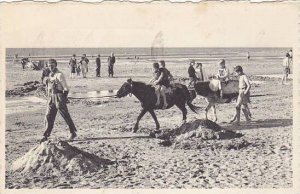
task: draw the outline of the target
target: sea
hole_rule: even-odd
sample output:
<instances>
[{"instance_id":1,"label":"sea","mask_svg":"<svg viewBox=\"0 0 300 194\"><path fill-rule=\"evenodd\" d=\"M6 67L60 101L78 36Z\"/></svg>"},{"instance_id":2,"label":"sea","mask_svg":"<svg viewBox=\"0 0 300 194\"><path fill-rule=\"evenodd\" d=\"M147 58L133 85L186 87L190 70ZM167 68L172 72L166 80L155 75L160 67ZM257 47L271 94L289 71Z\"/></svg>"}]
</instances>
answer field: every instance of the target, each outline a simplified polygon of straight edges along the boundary
<instances>
[{"instance_id":1,"label":"sea","mask_svg":"<svg viewBox=\"0 0 300 194\"><path fill-rule=\"evenodd\" d=\"M99 54L102 56L108 56L113 52L116 56L121 57L144 56L184 56L213 57L217 58L226 57L244 57L250 54L250 57L282 58L286 55L284 54L292 48L252 48L208 48L192 47L162 48L145 47L143 48L6 48L6 57L9 58L14 57L16 54L20 57L24 56L37 57L69 57L74 54L80 56L83 54L87 54L87 56L95 56Z\"/></svg>"}]
</instances>

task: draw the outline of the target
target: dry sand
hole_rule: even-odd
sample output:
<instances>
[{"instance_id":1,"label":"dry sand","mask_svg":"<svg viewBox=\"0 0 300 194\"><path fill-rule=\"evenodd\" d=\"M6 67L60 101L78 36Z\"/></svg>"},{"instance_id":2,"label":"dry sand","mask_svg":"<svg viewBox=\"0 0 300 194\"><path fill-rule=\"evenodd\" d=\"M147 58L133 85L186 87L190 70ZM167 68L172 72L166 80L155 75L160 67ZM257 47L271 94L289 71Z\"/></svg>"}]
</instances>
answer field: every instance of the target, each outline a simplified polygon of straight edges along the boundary
<instances>
[{"instance_id":1,"label":"dry sand","mask_svg":"<svg viewBox=\"0 0 300 194\"><path fill-rule=\"evenodd\" d=\"M66 172L61 175L54 174L28 175L12 171L13 162L38 145L38 141L42 137L45 108L43 101L35 100L31 97L7 97L6 112L6 188L287 188L292 186L292 98L292 84L282 87L278 78L264 79L251 76L254 83L250 94L257 96L252 98L251 109L254 118L251 123L245 123L242 116L242 126L233 126L227 123L234 112L234 103L217 105L218 124L223 128L243 135L235 138L205 140L195 137L188 138L170 146L163 146L162 139L150 138L148 133L155 129L155 124L148 112L141 121L139 131L135 134L129 132L139 113L140 105L136 97L127 97L119 99L103 99L97 102L93 102L86 100L72 100L68 105L70 113L78 129L78 138L69 144L87 153L115 162L110 165L105 165L96 171L82 174L74 174ZM127 78L131 77L135 80L146 81L150 79L151 73L151 62L146 61L134 67L134 62L120 61L116 67L116 78L107 78L107 66L102 67L105 77L98 78L94 76L94 67L91 67L87 79L80 78L72 79L68 78L68 69L66 64L59 64L59 68L66 74L72 92L84 92L98 90L118 89ZM22 71L20 65L7 64L7 89L12 89L25 82L39 80L41 72L37 71ZM162 130L166 132L176 129L181 125L181 111L174 107L168 110L156 111ZM58 114L50 140L55 143L61 140L66 140L69 134L66 124ZM200 115L188 111L188 123L204 117L205 99L197 98L193 103L204 108ZM173 74L184 77L188 68L178 63L170 64L166 63ZM247 66L246 72L255 72L255 66ZM23 107L23 111L13 111L15 106ZM270 73L266 70L260 74Z\"/></svg>"}]
</instances>

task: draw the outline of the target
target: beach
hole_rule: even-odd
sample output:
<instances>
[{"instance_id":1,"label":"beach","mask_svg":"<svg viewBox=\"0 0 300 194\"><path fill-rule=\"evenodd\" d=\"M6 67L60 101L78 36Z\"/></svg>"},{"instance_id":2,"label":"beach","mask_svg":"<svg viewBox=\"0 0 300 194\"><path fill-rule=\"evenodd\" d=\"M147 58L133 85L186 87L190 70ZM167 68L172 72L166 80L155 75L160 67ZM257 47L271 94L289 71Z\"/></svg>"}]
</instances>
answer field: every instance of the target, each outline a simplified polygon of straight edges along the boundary
<instances>
[{"instance_id":1,"label":"beach","mask_svg":"<svg viewBox=\"0 0 300 194\"><path fill-rule=\"evenodd\" d=\"M95 55L97 50L87 54L90 58L89 70L87 78L78 77L74 78L69 78L68 56L62 57L58 60L58 69L62 71L66 77L70 89L68 109L78 130L78 138L69 144L89 153L114 161L118 161L95 172L83 175L42 175L28 176L20 174L11 170L12 163L39 143L44 131L44 120L46 104L46 98L35 97L33 93L17 96L6 97L6 126L5 133L6 165L6 188L153 188L157 189L164 188L292 188L292 162L293 99L292 92L293 86L291 78L288 85L282 86L280 82L280 77L283 71L282 62L286 48L274 49L270 48L256 49L252 48L250 61L246 59L246 49L228 49L208 50L202 52L200 49L194 52L187 50L188 56L183 55L184 51L164 51L163 56L152 54L143 50L138 52L140 57L136 59L133 51L122 51L115 53L117 60L115 66L115 77L109 79L107 71L107 57L102 57L101 77L96 77ZM162 59L166 60L166 65L177 81L186 84L188 64L191 58L202 63L206 74L215 74L218 68L217 63L221 58L225 58L227 67L232 71L234 66L241 65L246 73L250 78L252 83L250 108L254 117L250 123L246 123L243 117L240 126L235 126L228 123L235 111L235 103L217 104L218 124L225 129L241 133L242 137L232 139L199 141L195 138L182 143L187 146L163 146L159 144L162 140L148 137L150 132L155 130L155 123L148 112L142 119L139 130L135 133L130 132L141 109L140 101L135 97L91 99L87 94L96 94L101 91L118 90L127 79L148 83L152 75L152 63ZM6 64L6 90L11 90L26 82L33 81L41 81L41 71L23 70L20 63L13 64L9 59ZM176 107L166 110L155 111L163 131L171 130L181 125L181 111ZM50 138L52 142L56 142L67 139L69 135L68 128L61 116L57 115L53 131ZM204 110L207 105L206 100L198 96L192 103L202 108L200 115L188 110L187 121L191 122L197 119L204 119ZM55 58L56 53L41 53ZM227 145L240 144L234 149L230 149ZM112 50L108 48L107 55ZM211 112L208 119L212 119Z\"/></svg>"}]
</instances>

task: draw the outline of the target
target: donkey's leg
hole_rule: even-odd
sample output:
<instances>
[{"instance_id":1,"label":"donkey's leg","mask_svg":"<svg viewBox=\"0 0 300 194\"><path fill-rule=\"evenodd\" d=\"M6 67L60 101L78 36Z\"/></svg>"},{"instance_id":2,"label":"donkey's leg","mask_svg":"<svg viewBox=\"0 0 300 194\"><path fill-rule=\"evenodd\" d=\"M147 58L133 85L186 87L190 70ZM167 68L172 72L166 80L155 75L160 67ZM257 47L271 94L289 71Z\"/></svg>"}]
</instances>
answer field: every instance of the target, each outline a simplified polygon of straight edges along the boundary
<instances>
[{"instance_id":1,"label":"donkey's leg","mask_svg":"<svg viewBox=\"0 0 300 194\"><path fill-rule=\"evenodd\" d=\"M211 106L213 107L214 121L215 123L217 120L216 107L216 105L214 104Z\"/></svg>"},{"instance_id":2,"label":"donkey's leg","mask_svg":"<svg viewBox=\"0 0 300 194\"><path fill-rule=\"evenodd\" d=\"M139 122L143 116L144 116L147 111L148 110L142 109L138 117L135 125L133 129L134 134L138 129Z\"/></svg>"},{"instance_id":3,"label":"donkey's leg","mask_svg":"<svg viewBox=\"0 0 300 194\"><path fill-rule=\"evenodd\" d=\"M208 119L208 115L207 117L208 112L212 106L214 104L211 102L210 101L205 110L205 117L207 121Z\"/></svg>"},{"instance_id":4,"label":"donkey's leg","mask_svg":"<svg viewBox=\"0 0 300 194\"><path fill-rule=\"evenodd\" d=\"M153 110L149 110L149 112L154 120L156 125L156 131L159 131L160 127L160 125L155 114L154 110L152 109Z\"/></svg>"},{"instance_id":5,"label":"donkey's leg","mask_svg":"<svg viewBox=\"0 0 300 194\"><path fill-rule=\"evenodd\" d=\"M187 115L187 110L185 106L185 102L184 104L176 104L176 105L182 112L183 118L182 119L182 123L186 123Z\"/></svg>"}]
</instances>

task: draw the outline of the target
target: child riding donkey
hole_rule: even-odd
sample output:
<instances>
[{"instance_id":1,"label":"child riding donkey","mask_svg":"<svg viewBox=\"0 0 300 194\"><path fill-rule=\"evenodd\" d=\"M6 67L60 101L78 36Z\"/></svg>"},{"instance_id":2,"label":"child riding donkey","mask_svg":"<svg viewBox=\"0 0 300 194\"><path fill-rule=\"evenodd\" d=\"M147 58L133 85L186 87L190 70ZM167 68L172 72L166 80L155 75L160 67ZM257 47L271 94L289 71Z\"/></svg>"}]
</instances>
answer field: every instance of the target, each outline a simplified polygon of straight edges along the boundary
<instances>
[{"instance_id":1,"label":"child riding donkey","mask_svg":"<svg viewBox=\"0 0 300 194\"><path fill-rule=\"evenodd\" d=\"M153 66L153 68L154 72L153 77L150 81L151 84L153 82L155 86L157 86L155 90L155 95L156 93L157 99L156 106L159 106L160 104L160 95L162 96L163 100L163 104L162 109L166 109L168 106L166 97L166 93L169 86L170 88L170 77L172 77L172 76L169 71L165 68L165 62L163 61L161 61L162 66L160 69L158 63L154 63Z\"/></svg>"}]
</instances>

